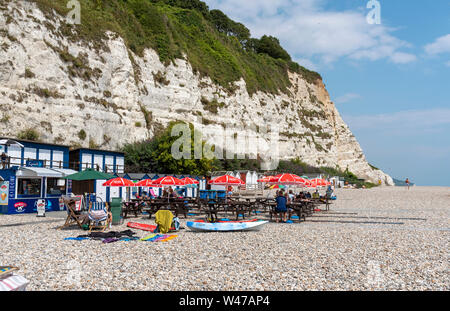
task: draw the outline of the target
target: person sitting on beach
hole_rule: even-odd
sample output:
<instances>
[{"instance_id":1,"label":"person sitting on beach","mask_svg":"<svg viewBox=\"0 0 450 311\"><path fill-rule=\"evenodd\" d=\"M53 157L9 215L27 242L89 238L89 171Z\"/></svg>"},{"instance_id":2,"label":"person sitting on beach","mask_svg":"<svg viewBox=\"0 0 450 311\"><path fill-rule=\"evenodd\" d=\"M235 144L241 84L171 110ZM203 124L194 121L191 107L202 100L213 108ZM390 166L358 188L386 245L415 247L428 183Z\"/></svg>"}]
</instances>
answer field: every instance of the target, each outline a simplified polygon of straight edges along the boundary
<instances>
[{"instance_id":1,"label":"person sitting on beach","mask_svg":"<svg viewBox=\"0 0 450 311\"><path fill-rule=\"evenodd\" d=\"M283 191L279 191L277 196L276 199L277 205L275 209L276 215L276 220L277 224L279 222L278 217L278 213L280 213L283 222L286 222L287 204L287 198L284 194Z\"/></svg>"}]
</instances>

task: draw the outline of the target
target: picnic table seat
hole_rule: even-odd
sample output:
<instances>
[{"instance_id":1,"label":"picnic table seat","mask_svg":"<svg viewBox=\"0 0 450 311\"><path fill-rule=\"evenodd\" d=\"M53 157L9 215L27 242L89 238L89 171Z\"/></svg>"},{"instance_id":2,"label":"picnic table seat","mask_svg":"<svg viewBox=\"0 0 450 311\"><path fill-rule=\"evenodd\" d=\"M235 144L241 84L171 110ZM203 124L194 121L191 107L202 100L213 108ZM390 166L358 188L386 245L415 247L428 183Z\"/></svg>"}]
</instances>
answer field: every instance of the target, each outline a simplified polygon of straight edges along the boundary
<instances>
[{"instance_id":1,"label":"picnic table seat","mask_svg":"<svg viewBox=\"0 0 450 311\"><path fill-rule=\"evenodd\" d=\"M145 205L144 200L135 200L133 201L127 202L123 202L122 209L122 216L124 219L127 218L129 213L134 213L135 217L138 217L139 214L141 214Z\"/></svg>"}]
</instances>

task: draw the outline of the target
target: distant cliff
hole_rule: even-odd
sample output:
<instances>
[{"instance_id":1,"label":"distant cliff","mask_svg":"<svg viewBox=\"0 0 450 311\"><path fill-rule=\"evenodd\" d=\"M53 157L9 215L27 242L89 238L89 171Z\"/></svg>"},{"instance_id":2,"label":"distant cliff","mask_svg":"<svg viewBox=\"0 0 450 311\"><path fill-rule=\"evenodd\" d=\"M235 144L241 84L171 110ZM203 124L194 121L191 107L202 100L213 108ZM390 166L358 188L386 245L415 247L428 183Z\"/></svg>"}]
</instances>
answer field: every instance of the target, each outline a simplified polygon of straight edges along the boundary
<instances>
[{"instance_id":1,"label":"distant cliff","mask_svg":"<svg viewBox=\"0 0 450 311\"><path fill-rule=\"evenodd\" d=\"M228 124L262 126L276 123L280 129L279 153L281 159L298 158L311 165L347 168L359 177L377 183L394 184L392 178L381 171L370 167L358 143L332 102L319 74L310 71L293 63L278 45L276 39L267 37L267 41L250 39L240 24L233 24L226 27L238 27L234 34L220 32L217 20L211 22L208 11L168 6L160 1L148 1L144 7L141 1L129 1L128 14L140 15L140 19L129 20L136 32L113 25L96 40L90 38L83 27L66 25L62 5L66 1L12 1L0 0L0 119L0 135L14 137L21 131L31 128L38 132L41 140L52 143L118 149L126 143L147 139L173 119L196 123L201 115L206 133L214 134ZM99 5L81 13L86 14L115 12L122 8L105 6L101 1L83 0L81 5ZM152 20L144 20L151 15L155 20L164 23L165 29L156 31L152 27ZM155 42L149 42L132 36L141 32ZM194 36L195 32L209 32L201 41ZM278 59L260 51L270 53L281 53ZM264 134L258 133L265 140ZM187 38L180 39L181 34Z\"/></svg>"}]
</instances>

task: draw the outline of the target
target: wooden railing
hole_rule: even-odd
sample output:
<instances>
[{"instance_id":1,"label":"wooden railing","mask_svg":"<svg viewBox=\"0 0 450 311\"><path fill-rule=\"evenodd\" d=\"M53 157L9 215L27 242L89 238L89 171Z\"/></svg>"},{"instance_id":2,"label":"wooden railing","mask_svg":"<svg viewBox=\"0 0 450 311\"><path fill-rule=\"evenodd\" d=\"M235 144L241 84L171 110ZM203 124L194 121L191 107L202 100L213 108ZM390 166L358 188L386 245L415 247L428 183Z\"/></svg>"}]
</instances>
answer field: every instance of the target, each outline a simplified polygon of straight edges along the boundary
<instances>
[{"instance_id":1,"label":"wooden railing","mask_svg":"<svg viewBox=\"0 0 450 311\"><path fill-rule=\"evenodd\" d=\"M124 172L126 166L122 165L106 165L106 163L104 168L97 164L81 162L69 162L53 160L54 161L43 159L22 158L7 156L6 158L2 158L0 162L0 169L8 169L14 166L36 167L53 168L68 169L72 169L78 171L84 170L88 168L93 168L98 171L109 173Z\"/></svg>"}]
</instances>

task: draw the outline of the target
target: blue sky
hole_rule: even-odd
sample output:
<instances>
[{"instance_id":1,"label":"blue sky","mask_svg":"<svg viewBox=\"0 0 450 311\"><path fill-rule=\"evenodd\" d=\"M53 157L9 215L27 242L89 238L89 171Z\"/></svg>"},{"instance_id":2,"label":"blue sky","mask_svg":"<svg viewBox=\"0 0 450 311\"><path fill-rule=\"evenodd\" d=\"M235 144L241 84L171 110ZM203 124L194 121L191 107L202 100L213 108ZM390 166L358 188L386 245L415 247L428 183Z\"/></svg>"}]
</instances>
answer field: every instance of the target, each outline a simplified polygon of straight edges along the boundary
<instances>
[{"instance_id":1,"label":"blue sky","mask_svg":"<svg viewBox=\"0 0 450 311\"><path fill-rule=\"evenodd\" d=\"M333 101L359 142L369 162L392 176L403 180L407 178L420 185L450 186L450 0L421 1L399 0L380 0L381 24L369 24L366 18L371 9L367 7L368 0L205 0L211 9L220 9L233 19L243 23L250 29L253 37L259 37L265 34L277 36L296 62L321 74Z\"/></svg>"}]
</instances>

